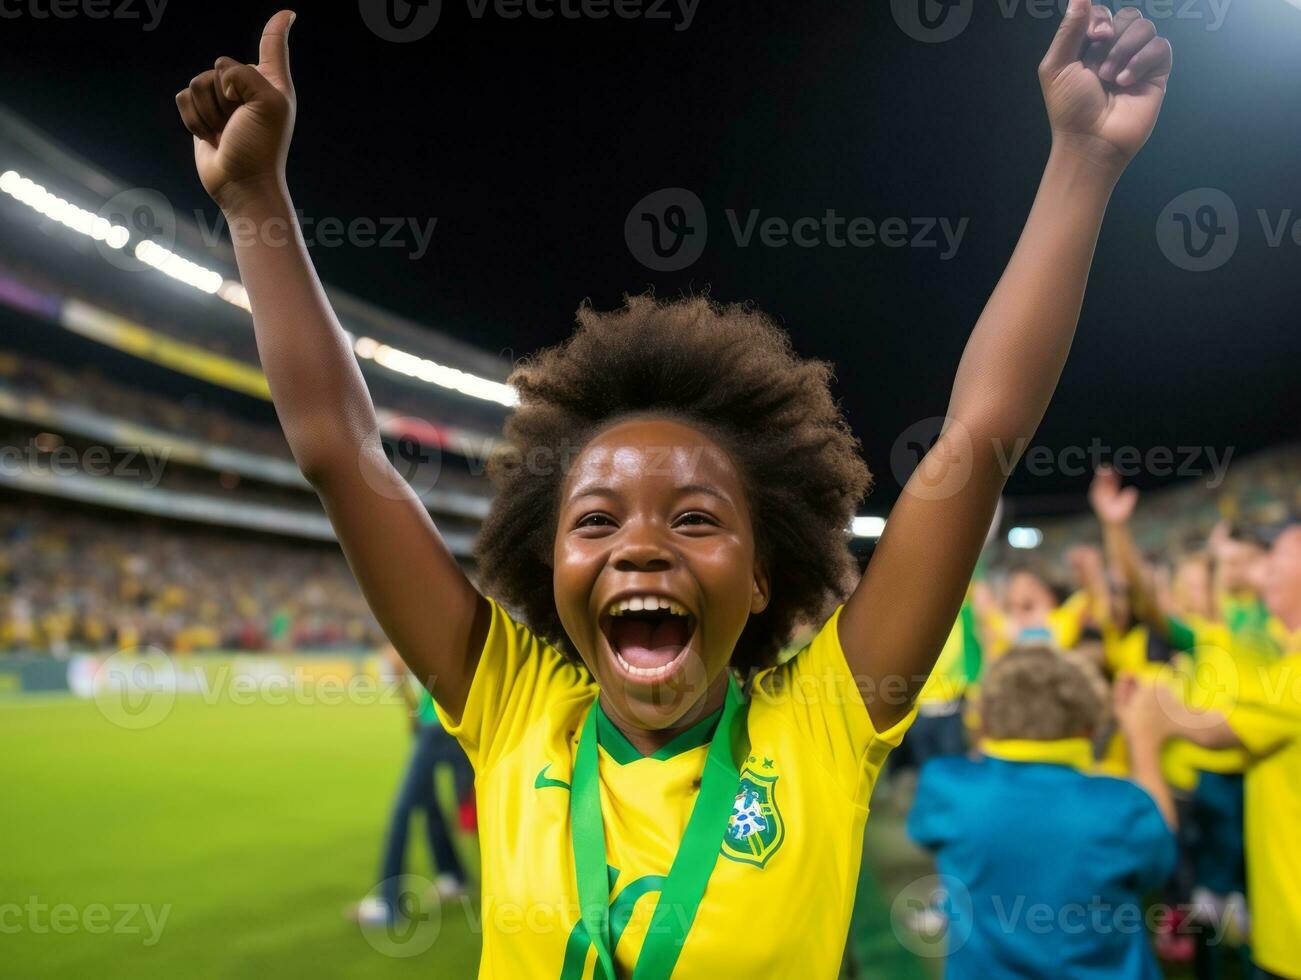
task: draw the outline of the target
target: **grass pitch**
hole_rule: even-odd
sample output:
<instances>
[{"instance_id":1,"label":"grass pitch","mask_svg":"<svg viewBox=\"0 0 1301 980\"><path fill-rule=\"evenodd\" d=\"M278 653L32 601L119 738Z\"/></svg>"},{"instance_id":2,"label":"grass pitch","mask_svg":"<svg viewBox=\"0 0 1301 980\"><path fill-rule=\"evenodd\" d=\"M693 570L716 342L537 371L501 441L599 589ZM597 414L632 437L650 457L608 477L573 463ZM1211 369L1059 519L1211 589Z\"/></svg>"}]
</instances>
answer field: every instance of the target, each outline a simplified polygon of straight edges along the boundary
<instances>
[{"instance_id":1,"label":"grass pitch","mask_svg":"<svg viewBox=\"0 0 1301 980\"><path fill-rule=\"evenodd\" d=\"M11 977L356 977L474 978L477 969L479 940L476 903L446 905L414 936L365 933L343 913L374 885L387 818L411 745L404 714L395 703L272 703L255 699L180 694L162 719L144 728L123 727L120 707L63 696L0 699L0 975ZM919 962L901 948L890 926L890 895L919 872L903 838L899 817L882 807L872 818L864 873L868 878L850 940L862 966L849 975L926 978L938 964ZM408 873L432 876L421 827L413 826ZM469 867L478 869L474 840L465 836L458 842ZM450 778L439 789L449 798Z\"/></svg>"}]
</instances>

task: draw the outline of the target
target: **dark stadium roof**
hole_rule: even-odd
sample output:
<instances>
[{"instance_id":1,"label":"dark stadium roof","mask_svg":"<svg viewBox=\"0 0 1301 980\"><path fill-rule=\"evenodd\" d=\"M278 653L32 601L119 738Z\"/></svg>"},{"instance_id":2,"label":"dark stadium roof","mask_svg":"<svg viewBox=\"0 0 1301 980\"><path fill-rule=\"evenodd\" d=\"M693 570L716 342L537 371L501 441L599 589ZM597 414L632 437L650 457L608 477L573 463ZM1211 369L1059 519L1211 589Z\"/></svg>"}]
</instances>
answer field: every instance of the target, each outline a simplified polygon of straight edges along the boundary
<instances>
[{"instance_id":1,"label":"dark stadium roof","mask_svg":"<svg viewBox=\"0 0 1301 980\"><path fill-rule=\"evenodd\" d=\"M800 351L837 362L839 394L880 480L870 510L881 514L897 492L890 450L914 422L942 413L961 347L1010 253L1034 192L1049 143L1034 70L1055 26L1026 5L976 4L970 28L947 43L920 43L902 32L887 3L698 3L689 23L678 18L511 19L445 0L437 29L414 44L388 43L366 29L355 3L302 5L292 44L301 105L289 175L298 206L315 215L439 218L428 252L418 259L390 249L321 249L315 257L326 280L419 323L438 326L495 359L563 339L584 296L605 307L651 283L664 295L710 287L719 299L752 299L787 324ZM1301 251L1287 236L1274 248L1264 226L1301 213L1296 173L1301 159L1301 12L1281 0L1232 5L1222 23L1174 16L1160 22L1176 49L1176 75L1158 132L1117 190L1101 241L1076 348L1038 440L1056 458L1069 447L1212 447L1241 454L1301 435L1296 271ZM15 110L127 183L160 189L180 212L207 208L171 96L220 53L249 58L271 3L168 6L156 30L125 20L7 21L0 87ZM967 220L960 249L946 261L940 248L741 247L728 219L822 217L829 208L844 217ZM1165 260L1154 233L1160 213L1178 194L1201 187L1221 189L1235 202L1243 229L1237 254L1219 270L1195 274ZM654 272L631 254L623 232L633 204L655 190L679 186L698 195L709 218L709 241L699 261L677 272ZM1054 465L1041 475L1019 470L1008 490L1031 507L1038 496L1081 505L1086 474Z\"/></svg>"}]
</instances>

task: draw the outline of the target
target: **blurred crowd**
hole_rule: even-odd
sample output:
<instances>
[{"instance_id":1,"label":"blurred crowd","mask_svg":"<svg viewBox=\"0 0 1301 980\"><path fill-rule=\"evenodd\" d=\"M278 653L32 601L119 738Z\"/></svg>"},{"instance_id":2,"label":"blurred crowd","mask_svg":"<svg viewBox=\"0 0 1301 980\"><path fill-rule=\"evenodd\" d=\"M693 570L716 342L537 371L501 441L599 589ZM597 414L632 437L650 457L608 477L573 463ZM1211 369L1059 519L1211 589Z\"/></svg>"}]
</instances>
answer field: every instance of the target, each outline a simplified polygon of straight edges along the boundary
<instances>
[{"instance_id":1,"label":"blurred crowd","mask_svg":"<svg viewBox=\"0 0 1301 980\"><path fill-rule=\"evenodd\" d=\"M912 929L948 939L948 977L1029 976L1158 977L1162 960L1199 978L1301 976L1301 838L1301 526L1295 513L1297 484L1284 481L1282 498L1253 500L1252 512L1271 518L1264 524L1221 520L1198 538L1184 524L1156 533L1136 490L1105 466L1096 473L1089 494L1091 518L1070 522L1074 542L1056 551L1057 562L1004 562L979 569L894 764L919 770L907 826L913 839L934 854L940 879L929 904L911 914ZM1146 516L1149 533L1134 534Z\"/></svg>"},{"instance_id":2,"label":"blurred crowd","mask_svg":"<svg viewBox=\"0 0 1301 980\"><path fill-rule=\"evenodd\" d=\"M0 351L0 381L19 393L47 398L93 410L103 417L146 425L153 428L284 459L291 458L281 430L268 419L266 424L243 422L222 408L208 403L196 393L178 400L152 392L138 384L123 384L112 381L99 370L68 370L37 358Z\"/></svg>"},{"instance_id":3,"label":"blurred crowd","mask_svg":"<svg viewBox=\"0 0 1301 980\"><path fill-rule=\"evenodd\" d=\"M25 501L0 506L0 650L64 654L78 650L110 650L152 646L176 653L211 650L282 650L373 649L380 644L380 633L339 551L332 546L301 544L87 513L44 509Z\"/></svg>"}]
</instances>

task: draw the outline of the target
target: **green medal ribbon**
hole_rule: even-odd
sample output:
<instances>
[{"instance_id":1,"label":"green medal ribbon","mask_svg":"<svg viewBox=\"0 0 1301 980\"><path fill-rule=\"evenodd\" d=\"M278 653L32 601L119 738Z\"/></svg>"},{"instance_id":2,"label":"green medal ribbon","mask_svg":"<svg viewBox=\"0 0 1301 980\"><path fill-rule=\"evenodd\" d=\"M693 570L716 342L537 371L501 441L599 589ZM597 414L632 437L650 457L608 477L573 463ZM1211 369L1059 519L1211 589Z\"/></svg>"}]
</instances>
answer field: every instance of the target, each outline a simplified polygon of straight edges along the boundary
<instances>
[{"instance_id":1,"label":"green medal ribbon","mask_svg":"<svg viewBox=\"0 0 1301 980\"><path fill-rule=\"evenodd\" d=\"M705 762L700 790L658 901L633 974L633 980L669 980L714 868L731 815L740 778L733 752L737 734L743 730L747 706L730 674L724 704ZM610 895L599 787L597 733L597 706L594 702L585 719L576 755L571 789L571 830L582 921L598 957L595 979L617 980L610 941L609 905Z\"/></svg>"}]
</instances>

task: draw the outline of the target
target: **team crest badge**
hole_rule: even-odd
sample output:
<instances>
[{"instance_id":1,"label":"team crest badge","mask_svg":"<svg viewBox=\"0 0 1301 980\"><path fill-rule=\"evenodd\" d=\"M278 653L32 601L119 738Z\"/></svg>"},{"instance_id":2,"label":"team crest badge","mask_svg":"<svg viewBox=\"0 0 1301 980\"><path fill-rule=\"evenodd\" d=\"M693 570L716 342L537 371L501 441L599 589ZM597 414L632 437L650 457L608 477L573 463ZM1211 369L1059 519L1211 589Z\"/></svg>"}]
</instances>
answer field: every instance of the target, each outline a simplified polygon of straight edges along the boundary
<instances>
[{"instance_id":1,"label":"team crest badge","mask_svg":"<svg viewBox=\"0 0 1301 980\"><path fill-rule=\"evenodd\" d=\"M781 845L784 839L784 823L775 798L775 785L779 777L775 775L760 775L747 766L742 770L732 813L722 844L722 854L732 860L762 868Z\"/></svg>"}]
</instances>

